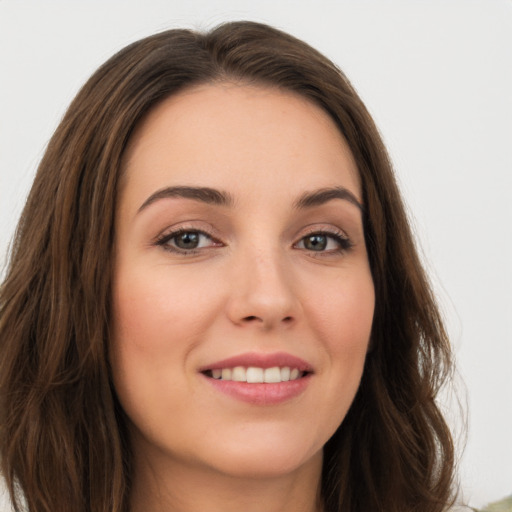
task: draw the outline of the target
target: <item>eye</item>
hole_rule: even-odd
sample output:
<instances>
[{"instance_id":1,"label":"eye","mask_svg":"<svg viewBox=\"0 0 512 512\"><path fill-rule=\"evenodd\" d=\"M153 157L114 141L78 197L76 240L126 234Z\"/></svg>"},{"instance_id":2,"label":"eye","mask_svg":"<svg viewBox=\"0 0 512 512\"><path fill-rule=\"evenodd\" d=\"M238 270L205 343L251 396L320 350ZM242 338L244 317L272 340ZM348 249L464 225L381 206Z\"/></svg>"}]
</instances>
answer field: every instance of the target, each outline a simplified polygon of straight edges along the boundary
<instances>
[{"instance_id":1,"label":"eye","mask_svg":"<svg viewBox=\"0 0 512 512\"><path fill-rule=\"evenodd\" d=\"M348 238L337 233L316 232L311 233L299 240L295 247L301 249L314 252L342 252L351 248L352 244Z\"/></svg>"},{"instance_id":2,"label":"eye","mask_svg":"<svg viewBox=\"0 0 512 512\"><path fill-rule=\"evenodd\" d=\"M175 252L186 253L192 253L200 249L221 245L208 234L199 230L185 229L180 229L180 230L165 234L164 236L157 240L156 245L162 246L164 249Z\"/></svg>"}]
</instances>

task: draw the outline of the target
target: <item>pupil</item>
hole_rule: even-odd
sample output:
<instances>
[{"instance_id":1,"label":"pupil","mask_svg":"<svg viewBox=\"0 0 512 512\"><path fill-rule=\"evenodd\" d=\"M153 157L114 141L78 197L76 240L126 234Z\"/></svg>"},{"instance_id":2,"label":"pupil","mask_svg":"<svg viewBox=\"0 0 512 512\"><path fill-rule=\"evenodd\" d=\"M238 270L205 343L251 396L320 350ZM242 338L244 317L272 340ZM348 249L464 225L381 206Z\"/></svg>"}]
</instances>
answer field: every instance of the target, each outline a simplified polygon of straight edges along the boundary
<instances>
[{"instance_id":1,"label":"pupil","mask_svg":"<svg viewBox=\"0 0 512 512\"><path fill-rule=\"evenodd\" d=\"M199 234L192 232L188 232L180 234L176 238L176 244L179 248L184 249L192 249L198 247L199 238Z\"/></svg>"},{"instance_id":2,"label":"pupil","mask_svg":"<svg viewBox=\"0 0 512 512\"><path fill-rule=\"evenodd\" d=\"M316 251L320 251L325 249L327 245L327 237L324 235L317 234L308 236L305 240L305 245L306 249Z\"/></svg>"}]
</instances>

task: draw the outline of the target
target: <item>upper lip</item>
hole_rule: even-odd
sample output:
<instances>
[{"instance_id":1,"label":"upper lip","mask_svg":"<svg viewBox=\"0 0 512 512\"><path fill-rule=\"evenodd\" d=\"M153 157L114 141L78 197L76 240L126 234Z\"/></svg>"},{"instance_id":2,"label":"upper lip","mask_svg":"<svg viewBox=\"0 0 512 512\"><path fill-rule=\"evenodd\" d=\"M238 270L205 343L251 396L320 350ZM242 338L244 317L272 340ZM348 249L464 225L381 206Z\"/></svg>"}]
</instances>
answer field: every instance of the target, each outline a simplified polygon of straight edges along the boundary
<instances>
[{"instance_id":1,"label":"upper lip","mask_svg":"<svg viewBox=\"0 0 512 512\"><path fill-rule=\"evenodd\" d=\"M280 367L285 367L296 368L300 371L307 372L312 372L313 368L308 362L296 356L284 352L268 353L249 352L237 355L221 360L212 363L200 368L199 371L202 372L209 370L238 367L236 366L265 368Z\"/></svg>"}]
</instances>

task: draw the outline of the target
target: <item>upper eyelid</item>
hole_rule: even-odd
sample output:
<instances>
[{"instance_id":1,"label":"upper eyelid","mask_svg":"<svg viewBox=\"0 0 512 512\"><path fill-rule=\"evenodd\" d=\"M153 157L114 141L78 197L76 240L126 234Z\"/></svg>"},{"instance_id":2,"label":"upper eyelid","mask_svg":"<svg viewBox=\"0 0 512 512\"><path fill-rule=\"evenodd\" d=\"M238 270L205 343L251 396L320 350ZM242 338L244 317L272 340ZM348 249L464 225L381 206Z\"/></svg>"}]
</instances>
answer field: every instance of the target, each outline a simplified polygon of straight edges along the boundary
<instances>
[{"instance_id":1,"label":"upper eyelid","mask_svg":"<svg viewBox=\"0 0 512 512\"><path fill-rule=\"evenodd\" d=\"M153 239L153 242L157 243L158 242L165 239L171 239L176 236L184 232L196 232L206 236L216 241L220 241L219 236L215 234L214 230L209 228L201 227L194 226L185 224L186 225L172 226L168 227L159 232Z\"/></svg>"},{"instance_id":2,"label":"upper eyelid","mask_svg":"<svg viewBox=\"0 0 512 512\"><path fill-rule=\"evenodd\" d=\"M318 233L328 235L338 236L348 240L351 238L346 231L338 227L334 226L317 225L313 225L307 227L298 234L298 240L302 239L303 237Z\"/></svg>"}]
</instances>

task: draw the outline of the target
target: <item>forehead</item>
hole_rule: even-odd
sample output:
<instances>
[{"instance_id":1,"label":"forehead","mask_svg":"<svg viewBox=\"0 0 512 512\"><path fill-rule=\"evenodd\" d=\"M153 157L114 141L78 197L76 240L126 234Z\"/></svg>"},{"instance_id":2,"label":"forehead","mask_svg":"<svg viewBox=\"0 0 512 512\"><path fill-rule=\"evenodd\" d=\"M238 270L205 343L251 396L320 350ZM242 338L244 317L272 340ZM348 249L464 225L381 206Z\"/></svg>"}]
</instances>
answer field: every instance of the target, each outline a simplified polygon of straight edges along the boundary
<instances>
[{"instance_id":1,"label":"forehead","mask_svg":"<svg viewBox=\"0 0 512 512\"><path fill-rule=\"evenodd\" d=\"M286 179L291 193L294 187L302 189L336 186L342 184L351 188L354 194L360 199L359 173L351 152L344 138L330 116L313 102L294 92L269 87L230 83L217 83L195 86L170 97L151 110L134 132L123 157L124 185L148 194L159 187L177 184L199 185L222 188L246 185L258 188L264 180L266 188L281 187Z\"/></svg>"}]
</instances>

